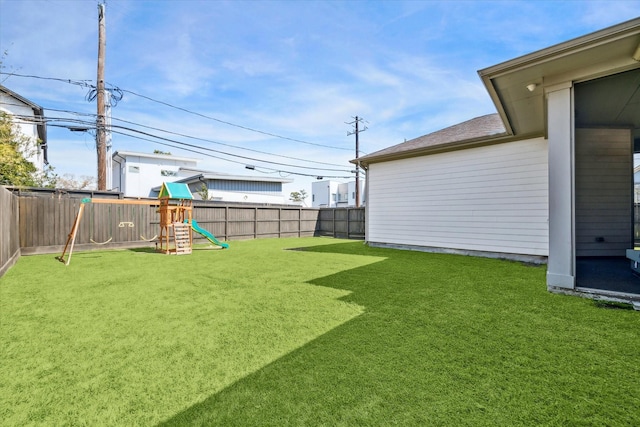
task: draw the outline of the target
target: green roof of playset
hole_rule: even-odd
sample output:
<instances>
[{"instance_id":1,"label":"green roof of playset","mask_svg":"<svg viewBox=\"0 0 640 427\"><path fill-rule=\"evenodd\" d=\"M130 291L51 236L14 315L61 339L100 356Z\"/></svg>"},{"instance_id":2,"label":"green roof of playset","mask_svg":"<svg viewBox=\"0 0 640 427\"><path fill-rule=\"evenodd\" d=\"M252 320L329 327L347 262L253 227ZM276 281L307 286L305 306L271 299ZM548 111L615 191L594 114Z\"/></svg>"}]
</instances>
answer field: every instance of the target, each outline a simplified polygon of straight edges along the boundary
<instances>
[{"instance_id":1,"label":"green roof of playset","mask_svg":"<svg viewBox=\"0 0 640 427\"><path fill-rule=\"evenodd\" d=\"M181 183L176 183L166 182L163 183L160 191L158 197L160 199L166 198L170 199L191 200L194 198L187 184Z\"/></svg>"}]
</instances>

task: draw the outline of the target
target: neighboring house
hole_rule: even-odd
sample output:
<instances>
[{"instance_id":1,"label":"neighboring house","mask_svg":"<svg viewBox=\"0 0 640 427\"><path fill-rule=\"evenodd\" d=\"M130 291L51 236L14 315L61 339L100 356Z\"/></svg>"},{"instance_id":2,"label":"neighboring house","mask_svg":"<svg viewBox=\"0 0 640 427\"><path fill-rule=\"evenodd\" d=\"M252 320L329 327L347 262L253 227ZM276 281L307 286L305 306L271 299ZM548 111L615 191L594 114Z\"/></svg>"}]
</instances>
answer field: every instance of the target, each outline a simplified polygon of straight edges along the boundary
<instances>
[{"instance_id":1,"label":"neighboring house","mask_svg":"<svg viewBox=\"0 0 640 427\"><path fill-rule=\"evenodd\" d=\"M261 203L270 204L287 204L288 200L283 193L283 183L293 183L293 179L283 178L259 177L218 173L189 168L181 168L180 175L186 177L173 180L177 182L184 183L188 185L195 199L202 199L204 194L210 200L229 202ZM160 187L155 187L153 191L159 191Z\"/></svg>"},{"instance_id":2,"label":"neighboring house","mask_svg":"<svg viewBox=\"0 0 640 427\"><path fill-rule=\"evenodd\" d=\"M356 205L356 181L344 183L328 180L318 181L312 183L312 207L352 207ZM364 199L361 186L361 205L364 206Z\"/></svg>"},{"instance_id":3,"label":"neighboring house","mask_svg":"<svg viewBox=\"0 0 640 427\"><path fill-rule=\"evenodd\" d=\"M12 116L12 120L19 130L19 132L29 140L30 144L23 153L28 161L34 164L38 171L42 172L48 163L47 154L47 144L46 123L44 119L44 112L43 108L1 85L0 86L0 111L4 112Z\"/></svg>"},{"instance_id":4,"label":"neighboring house","mask_svg":"<svg viewBox=\"0 0 640 427\"><path fill-rule=\"evenodd\" d=\"M577 266L580 261L594 257L624 257L626 249L633 248L633 153L640 148L640 18L624 23L481 70L479 74L499 113L474 119L353 160L367 170L366 239L370 245L463 253L528 260L547 261L547 287L559 292L583 292Z\"/></svg>"},{"instance_id":5,"label":"neighboring house","mask_svg":"<svg viewBox=\"0 0 640 427\"><path fill-rule=\"evenodd\" d=\"M113 189L122 192L125 197L156 198L163 182L177 182L187 184L196 199L201 199L203 193L202 189L204 184L208 199L217 201L280 204L286 204L287 200L282 192L282 183L289 183L294 181L286 178L256 177L233 175L205 171L197 168L198 159L167 154L144 153L127 151L117 151L112 155L113 165L112 173L113 179Z\"/></svg>"},{"instance_id":6,"label":"neighboring house","mask_svg":"<svg viewBox=\"0 0 640 427\"><path fill-rule=\"evenodd\" d=\"M163 182L172 182L180 179L180 167L196 167L198 159L186 157L182 157L165 154L145 153L126 151L116 151L112 156L112 189L121 192L126 197L153 197L152 188L161 186Z\"/></svg>"}]
</instances>

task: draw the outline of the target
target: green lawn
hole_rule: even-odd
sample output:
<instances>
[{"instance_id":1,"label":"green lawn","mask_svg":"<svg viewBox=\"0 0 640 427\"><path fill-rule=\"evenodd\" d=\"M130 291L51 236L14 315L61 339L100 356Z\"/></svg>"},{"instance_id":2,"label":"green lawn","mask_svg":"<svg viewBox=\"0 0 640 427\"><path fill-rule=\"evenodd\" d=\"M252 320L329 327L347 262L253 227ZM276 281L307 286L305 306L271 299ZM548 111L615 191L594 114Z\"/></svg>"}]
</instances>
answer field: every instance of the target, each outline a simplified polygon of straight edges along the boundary
<instances>
[{"instance_id":1,"label":"green lawn","mask_svg":"<svg viewBox=\"0 0 640 427\"><path fill-rule=\"evenodd\" d=\"M514 262L448 255L369 248L358 241L307 238L232 242L230 250L197 250L189 256L168 256L142 250L75 253L68 268L51 255L23 257L0 281L0 417L2 425L312 425L474 425L640 425L640 312L599 307L589 300L547 293L544 267L533 267Z\"/></svg>"}]
</instances>

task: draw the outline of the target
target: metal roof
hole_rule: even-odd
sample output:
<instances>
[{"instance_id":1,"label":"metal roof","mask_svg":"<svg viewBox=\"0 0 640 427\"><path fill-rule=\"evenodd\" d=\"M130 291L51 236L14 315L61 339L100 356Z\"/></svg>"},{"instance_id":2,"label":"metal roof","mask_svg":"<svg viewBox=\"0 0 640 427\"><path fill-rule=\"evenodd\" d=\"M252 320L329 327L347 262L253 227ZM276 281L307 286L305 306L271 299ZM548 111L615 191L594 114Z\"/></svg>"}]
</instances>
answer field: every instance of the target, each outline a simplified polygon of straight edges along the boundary
<instances>
[{"instance_id":1,"label":"metal roof","mask_svg":"<svg viewBox=\"0 0 640 427\"><path fill-rule=\"evenodd\" d=\"M141 157L153 159L159 159L177 161L197 162L200 159L194 158L177 156L169 154L145 153L141 152L125 151L120 150L113 153L112 157L120 156L121 158L132 157Z\"/></svg>"},{"instance_id":2,"label":"metal roof","mask_svg":"<svg viewBox=\"0 0 640 427\"><path fill-rule=\"evenodd\" d=\"M166 182L162 184L158 197L159 198L177 199L186 200L192 200L193 196L189 188L186 184L182 183L170 182Z\"/></svg>"},{"instance_id":3,"label":"metal roof","mask_svg":"<svg viewBox=\"0 0 640 427\"><path fill-rule=\"evenodd\" d=\"M201 181L201 179L208 180L216 180L239 181L264 182L271 182L290 183L295 180L288 178L263 177L240 175L234 175L215 172L203 172L196 175L180 179L174 182L180 182L189 183ZM190 170L187 168L180 168L181 170Z\"/></svg>"}]
</instances>

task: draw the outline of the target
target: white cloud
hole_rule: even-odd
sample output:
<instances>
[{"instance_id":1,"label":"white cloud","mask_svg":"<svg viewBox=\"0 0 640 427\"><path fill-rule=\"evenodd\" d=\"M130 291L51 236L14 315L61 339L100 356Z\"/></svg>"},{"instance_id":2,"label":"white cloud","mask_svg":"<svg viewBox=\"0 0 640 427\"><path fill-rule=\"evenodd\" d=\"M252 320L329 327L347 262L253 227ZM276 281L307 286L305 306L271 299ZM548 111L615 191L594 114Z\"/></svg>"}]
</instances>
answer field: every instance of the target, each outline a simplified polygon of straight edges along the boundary
<instances>
[{"instance_id":1,"label":"white cloud","mask_svg":"<svg viewBox=\"0 0 640 427\"><path fill-rule=\"evenodd\" d=\"M585 10L581 20L584 24L591 26L597 29L602 28L635 18L640 16L640 3L636 1L626 1L593 1L585 2L584 6Z\"/></svg>"},{"instance_id":2,"label":"white cloud","mask_svg":"<svg viewBox=\"0 0 640 427\"><path fill-rule=\"evenodd\" d=\"M371 152L496 110L475 70L638 16L639 1L615 1L373 2L192 2L174 1L148 2L113 0L107 4L107 81L123 88L196 112L239 125L310 142L344 147L348 150L323 149L245 130L145 100L128 93L113 111L113 116L163 129L288 156L346 164L353 156L353 136L346 136L352 116L359 115L369 121L369 129L361 135L361 150ZM7 65L25 74L74 79L96 79L97 11L95 2L64 1L0 0L0 50L9 49ZM84 112L95 112L95 104L83 100L88 89L59 82L13 77L4 82L7 86L44 107ZM50 157L60 173L89 174L94 169L93 138L50 129ZM226 162L184 151L182 155L202 158L202 166L229 173L249 173L242 165ZM148 151L167 148L147 142L114 135L114 148ZM218 150L248 154L242 150L211 144ZM295 190L300 182L310 182L309 178L296 178ZM261 158L274 160L278 157L255 154Z\"/></svg>"}]
</instances>

